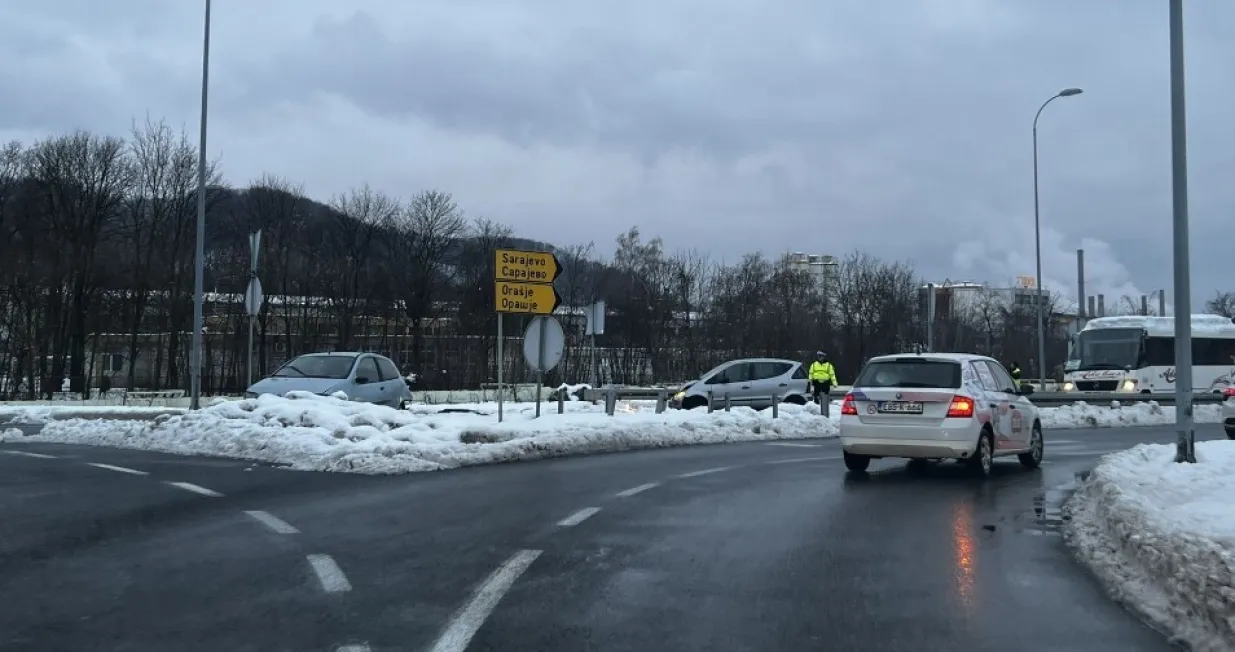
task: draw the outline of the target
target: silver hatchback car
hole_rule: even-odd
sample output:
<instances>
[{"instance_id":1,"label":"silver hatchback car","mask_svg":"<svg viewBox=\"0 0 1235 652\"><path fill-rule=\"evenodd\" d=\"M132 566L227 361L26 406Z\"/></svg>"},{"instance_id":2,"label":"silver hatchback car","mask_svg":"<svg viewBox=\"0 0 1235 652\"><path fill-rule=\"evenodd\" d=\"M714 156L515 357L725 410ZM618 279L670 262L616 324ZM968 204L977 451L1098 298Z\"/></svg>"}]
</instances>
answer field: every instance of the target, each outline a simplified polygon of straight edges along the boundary
<instances>
[{"instance_id":1,"label":"silver hatchback car","mask_svg":"<svg viewBox=\"0 0 1235 652\"><path fill-rule=\"evenodd\" d=\"M731 406L738 407L766 408L772 405L774 398L782 402L804 405L808 402L809 391L807 374L801 363L793 360L770 358L752 358L728 361L702 375L698 380L688 384L671 399L671 408L692 409L707 406L710 398L716 407L721 407L727 394Z\"/></svg>"},{"instance_id":2,"label":"silver hatchback car","mask_svg":"<svg viewBox=\"0 0 1235 652\"><path fill-rule=\"evenodd\" d=\"M302 355L284 364L269 377L259 381L247 389L246 397L256 397L263 394L285 395L289 392L300 391L329 396L342 391L350 401L380 404L398 408L404 407L412 398L407 381L400 373L396 365L388 357L362 352L335 352Z\"/></svg>"}]
</instances>

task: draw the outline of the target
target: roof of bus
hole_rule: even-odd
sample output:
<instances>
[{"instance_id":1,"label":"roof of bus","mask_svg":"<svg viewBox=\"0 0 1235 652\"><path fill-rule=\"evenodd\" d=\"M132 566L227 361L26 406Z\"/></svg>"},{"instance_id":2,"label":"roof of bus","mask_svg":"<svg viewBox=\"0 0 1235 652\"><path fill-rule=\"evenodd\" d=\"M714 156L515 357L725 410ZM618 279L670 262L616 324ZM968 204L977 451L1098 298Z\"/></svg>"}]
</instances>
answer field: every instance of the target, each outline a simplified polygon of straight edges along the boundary
<instances>
[{"instance_id":1,"label":"roof of bus","mask_svg":"<svg viewBox=\"0 0 1235 652\"><path fill-rule=\"evenodd\" d=\"M1143 328L1150 336L1163 337L1173 337L1175 332L1174 317L1144 316L1132 315L1134 316L1118 316L1094 318L1088 321L1083 330L1090 330L1120 328ZM1191 317L1192 335L1225 338L1235 338L1235 320L1220 315L1204 314L1193 314Z\"/></svg>"}]
</instances>

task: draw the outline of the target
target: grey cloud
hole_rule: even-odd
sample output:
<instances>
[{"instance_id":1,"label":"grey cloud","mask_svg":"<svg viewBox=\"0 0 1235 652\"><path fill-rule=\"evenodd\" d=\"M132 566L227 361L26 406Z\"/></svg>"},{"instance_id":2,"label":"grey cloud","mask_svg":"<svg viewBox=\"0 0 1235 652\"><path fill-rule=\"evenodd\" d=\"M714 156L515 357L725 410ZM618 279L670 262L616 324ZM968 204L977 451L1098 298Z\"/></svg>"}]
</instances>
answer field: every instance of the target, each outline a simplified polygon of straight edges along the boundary
<instances>
[{"instance_id":1,"label":"grey cloud","mask_svg":"<svg viewBox=\"0 0 1235 652\"><path fill-rule=\"evenodd\" d=\"M1168 278L1170 190L1165 3L1131 3L1121 0L889 0L885 2L785 2L579 3L526 0L401 3L372 0L347 5L307 0L251 6L217 2L211 115L220 132L238 138L276 105L311 105L323 93L347 99L378 124L423 119L460 138L490 134L533 153L541 146L628 156L643 166L647 177L612 197L593 221L580 223L581 207L594 205L583 189L540 198L536 207L505 205L480 176L455 190L463 202L492 207L490 216L524 225L571 225L567 237L606 242L628 222L665 235L670 245L696 246L730 258L753 247L825 249L836 254L857 246L890 257L911 257L932 278L956 274L954 256L966 243L989 241L971 262L974 275L1010 276L1032 257L1030 122L1037 105L1063 86L1083 86L1086 94L1054 103L1042 117L1042 223L1060 235L1052 260L1061 260L1086 237L1109 242L1136 284L1152 288ZM0 128L60 130L77 126L123 133L130 117L151 110L176 122L195 121L200 23L197 2L54 0L10 18L11 8L0 9L0 85L25 91L0 107ZM1235 53L1227 45L1235 23L1235 5L1189 4L1190 117L1195 268L1197 286L1225 284L1228 254L1219 235L1232 201L1230 148L1235 126L1225 114L1235 93ZM113 47L103 59L72 64L81 38ZM336 187L307 189L322 196L365 180L340 177L326 160L318 164ZM345 141L347 133L324 133L311 122L281 126L326 141ZM281 164L278 152L263 152L274 173ZM36 23L61 25L61 30L22 30ZM224 158L225 169L247 165Z\"/></svg>"}]
</instances>

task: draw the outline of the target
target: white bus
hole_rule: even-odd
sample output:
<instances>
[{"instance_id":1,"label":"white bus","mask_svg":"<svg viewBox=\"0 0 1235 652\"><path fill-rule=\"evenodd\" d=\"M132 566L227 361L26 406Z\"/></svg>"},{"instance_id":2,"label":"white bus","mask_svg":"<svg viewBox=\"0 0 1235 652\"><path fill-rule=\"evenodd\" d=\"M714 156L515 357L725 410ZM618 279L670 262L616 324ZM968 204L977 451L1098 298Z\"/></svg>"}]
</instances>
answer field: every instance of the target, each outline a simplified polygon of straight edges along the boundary
<instances>
[{"instance_id":1,"label":"white bus","mask_svg":"<svg viewBox=\"0 0 1235 652\"><path fill-rule=\"evenodd\" d=\"M1062 391L1079 391L1155 393L1173 392L1175 388L1174 318L1153 316L1117 316L1091 319L1072 339ZM1193 388L1199 392L1219 392L1235 383L1235 321L1219 315L1193 314L1192 319Z\"/></svg>"}]
</instances>

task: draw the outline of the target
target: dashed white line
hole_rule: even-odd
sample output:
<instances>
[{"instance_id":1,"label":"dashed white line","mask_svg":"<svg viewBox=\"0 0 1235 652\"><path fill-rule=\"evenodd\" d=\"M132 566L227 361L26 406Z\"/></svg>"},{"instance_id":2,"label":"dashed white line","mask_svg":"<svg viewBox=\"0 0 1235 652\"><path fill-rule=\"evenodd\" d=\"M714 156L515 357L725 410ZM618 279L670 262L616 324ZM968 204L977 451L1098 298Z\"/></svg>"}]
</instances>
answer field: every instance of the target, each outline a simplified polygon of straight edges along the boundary
<instances>
[{"instance_id":1,"label":"dashed white line","mask_svg":"<svg viewBox=\"0 0 1235 652\"><path fill-rule=\"evenodd\" d=\"M350 591L352 587L342 570L330 555L322 554L307 555L307 559L314 571L324 591L330 593Z\"/></svg>"},{"instance_id":2,"label":"dashed white line","mask_svg":"<svg viewBox=\"0 0 1235 652\"><path fill-rule=\"evenodd\" d=\"M86 464L94 467L128 474L144 476L150 474L147 472L124 467L101 463L86 462Z\"/></svg>"},{"instance_id":3,"label":"dashed white line","mask_svg":"<svg viewBox=\"0 0 1235 652\"><path fill-rule=\"evenodd\" d=\"M808 444L798 443L776 442L769 442L765 445L773 446L792 447L801 447L808 448L821 447L823 444Z\"/></svg>"},{"instance_id":4,"label":"dashed white line","mask_svg":"<svg viewBox=\"0 0 1235 652\"><path fill-rule=\"evenodd\" d=\"M491 574L480 587L467 605L454 615L451 621L432 647L430 652L464 652L473 637L496 606L517 580L541 554L541 550L521 550L506 561Z\"/></svg>"},{"instance_id":5,"label":"dashed white line","mask_svg":"<svg viewBox=\"0 0 1235 652\"><path fill-rule=\"evenodd\" d=\"M659 486L659 483L654 482L637 486L617 493L616 496L621 497L629 497Z\"/></svg>"},{"instance_id":6,"label":"dashed white line","mask_svg":"<svg viewBox=\"0 0 1235 652\"><path fill-rule=\"evenodd\" d=\"M57 456L46 454L13 450L5 450L4 453L12 455L43 459L55 459Z\"/></svg>"},{"instance_id":7,"label":"dashed white line","mask_svg":"<svg viewBox=\"0 0 1235 652\"><path fill-rule=\"evenodd\" d=\"M814 461L837 460L842 458L839 456L812 456L814 457L793 458L769 461L766 464L783 464L807 462Z\"/></svg>"},{"instance_id":8,"label":"dashed white line","mask_svg":"<svg viewBox=\"0 0 1235 652\"><path fill-rule=\"evenodd\" d=\"M273 531L280 534L296 534L300 532L297 528L273 515L265 511L257 510L252 510L244 512Z\"/></svg>"},{"instance_id":9,"label":"dashed white line","mask_svg":"<svg viewBox=\"0 0 1235 652\"><path fill-rule=\"evenodd\" d=\"M729 466L719 467L697 471L680 474L676 477L683 478L691 478L730 470L735 467Z\"/></svg>"},{"instance_id":10,"label":"dashed white line","mask_svg":"<svg viewBox=\"0 0 1235 652\"><path fill-rule=\"evenodd\" d=\"M601 510L595 507L589 507L580 510L568 517L558 522L557 525L563 527L572 527L581 523Z\"/></svg>"},{"instance_id":11,"label":"dashed white line","mask_svg":"<svg viewBox=\"0 0 1235 652\"><path fill-rule=\"evenodd\" d=\"M222 497L223 494L201 486L185 482L169 482L166 484L191 492L210 497Z\"/></svg>"}]
</instances>

